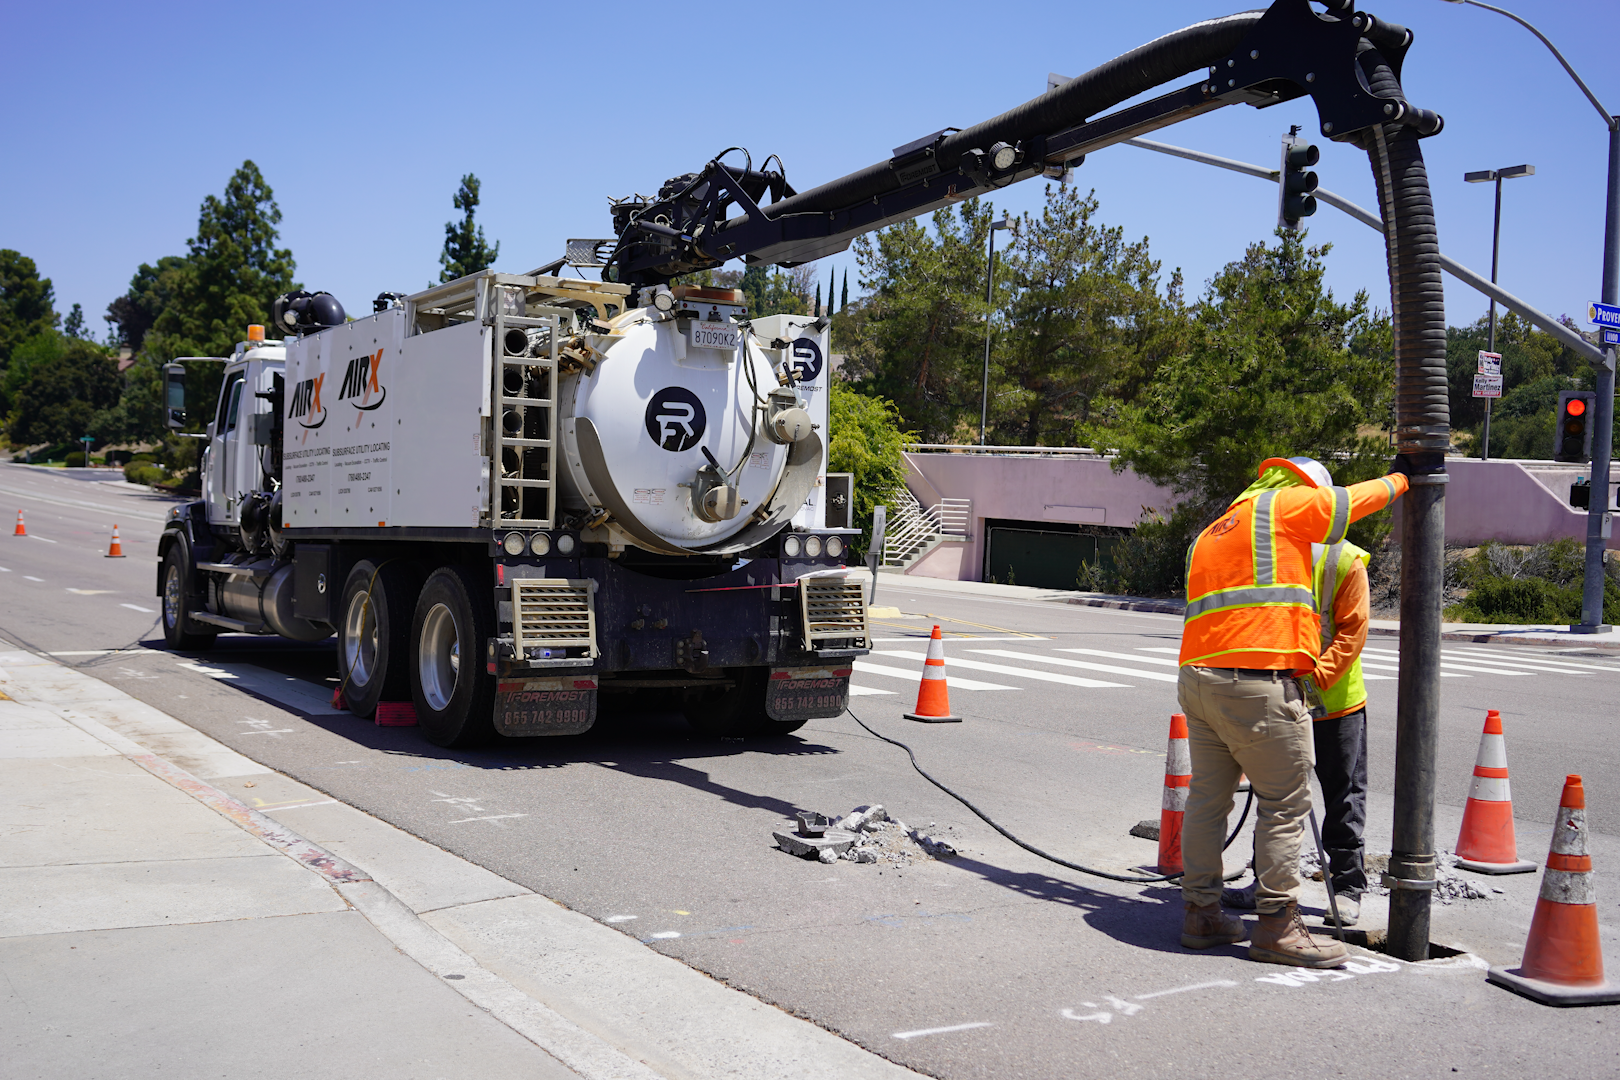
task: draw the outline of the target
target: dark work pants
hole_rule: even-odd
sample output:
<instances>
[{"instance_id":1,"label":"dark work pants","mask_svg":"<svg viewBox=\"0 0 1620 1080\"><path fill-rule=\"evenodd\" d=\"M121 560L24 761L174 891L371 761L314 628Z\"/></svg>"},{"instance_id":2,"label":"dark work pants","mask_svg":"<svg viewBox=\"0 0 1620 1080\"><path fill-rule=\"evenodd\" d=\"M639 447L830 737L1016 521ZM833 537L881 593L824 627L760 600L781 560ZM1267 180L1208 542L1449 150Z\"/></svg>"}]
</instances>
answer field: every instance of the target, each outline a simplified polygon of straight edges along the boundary
<instances>
[{"instance_id":1,"label":"dark work pants","mask_svg":"<svg viewBox=\"0 0 1620 1080\"><path fill-rule=\"evenodd\" d=\"M1367 743L1366 712L1364 708L1346 716L1312 722L1316 758L1315 771L1323 793L1322 840L1331 868L1334 889L1338 894L1359 898L1367 887L1363 836L1366 817L1367 779Z\"/></svg>"}]
</instances>

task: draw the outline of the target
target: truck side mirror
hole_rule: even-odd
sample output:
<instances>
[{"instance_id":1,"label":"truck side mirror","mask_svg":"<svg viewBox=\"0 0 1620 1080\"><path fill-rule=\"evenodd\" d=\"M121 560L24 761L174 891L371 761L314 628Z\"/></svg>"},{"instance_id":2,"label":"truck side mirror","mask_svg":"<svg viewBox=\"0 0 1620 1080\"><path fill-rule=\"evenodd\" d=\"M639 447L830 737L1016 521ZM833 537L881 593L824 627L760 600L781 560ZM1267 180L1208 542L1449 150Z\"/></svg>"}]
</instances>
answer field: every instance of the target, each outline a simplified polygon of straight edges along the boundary
<instances>
[{"instance_id":1,"label":"truck side mirror","mask_svg":"<svg viewBox=\"0 0 1620 1080\"><path fill-rule=\"evenodd\" d=\"M164 366L165 390L164 399L168 428L178 431L185 424L185 366L179 363L171 363Z\"/></svg>"}]
</instances>

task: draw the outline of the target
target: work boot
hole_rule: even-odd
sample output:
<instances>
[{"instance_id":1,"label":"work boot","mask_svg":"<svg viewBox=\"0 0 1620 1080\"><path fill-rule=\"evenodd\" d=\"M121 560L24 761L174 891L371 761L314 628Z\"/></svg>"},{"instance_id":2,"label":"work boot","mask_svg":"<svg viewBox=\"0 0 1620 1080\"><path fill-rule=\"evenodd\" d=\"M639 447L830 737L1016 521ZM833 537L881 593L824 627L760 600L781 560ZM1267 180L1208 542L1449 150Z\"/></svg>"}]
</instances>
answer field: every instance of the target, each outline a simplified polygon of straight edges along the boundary
<instances>
[{"instance_id":1,"label":"work boot","mask_svg":"<svg viewBox=\"0 0 1620 1080\"><path fill-rule=\"evenodd\" d=\"M1200 907L1189 901L1185 903L1185 915L1180 941L1185 948L1206 949L1217 945L1235 943L1248 935L1242 921L1225 913L1218 902Z\"/></svg>"},{"instance_id":2,"label":"work boot","mask_svg":"<svg viewBox=\"0 0 1620 1080\"><path fill-rule=\"evenodd\" d=\"M1234 910L1243 910L1248 911L1256 909L1256 899L1257 881L1251 881L1248 885L1241 888L1222 888L1221 905Z\"/></svg>"},{"instance_id":3,"label":"work boot","mask_svg":"<svg viewBox=\"0 0 1620 1080\"><path fill-rule=\"evenodd\" d=\"M1342 965L1349 955L1344 944L1335 940L1313 937L1303 922L1297 903L1291 903L1274 913L1261 913L1251 938L1249 958L1262 962L1309 968L1330 968Z\"/></svg>"},{"instance_id":4,"label":"work boot","mask_svg":"<svg viewBox=\"0 0 1620 1080\"><path fill-rule=\"evenodd\" d=\"M1350 927L1355 926L1359 919L1360 907L1360 901L1358 896L1346 894L1337 894L1335 898L1339 916L1343 926ZM1329 906L1324 916L1324 925L1331 925L1332 919L1332 905Z\"/></svg>"}]
</instances>

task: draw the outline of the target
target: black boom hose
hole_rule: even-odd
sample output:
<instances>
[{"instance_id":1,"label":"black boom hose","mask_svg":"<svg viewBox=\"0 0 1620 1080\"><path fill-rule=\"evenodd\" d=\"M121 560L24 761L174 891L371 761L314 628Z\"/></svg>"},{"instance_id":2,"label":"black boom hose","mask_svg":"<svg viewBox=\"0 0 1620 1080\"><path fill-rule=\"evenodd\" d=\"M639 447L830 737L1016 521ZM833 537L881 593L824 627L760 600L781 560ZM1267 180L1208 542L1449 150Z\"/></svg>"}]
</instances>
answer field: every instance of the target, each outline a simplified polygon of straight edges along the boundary
<instances>
[{"instance_id":1,"label":"black boom hose","mask_svg":"<svg viewBox=\"0 0 1620 1080\"><path fill-rule=\"evenodd\" d=\"M1392 835L1389 952L1415 962L1428 958L1431 895L1436 871L1433 812L1439 707L1440 616L1444 552L1444 454L1450 441L1445 321L1435 214L1416 127L1390 122L1359 133L1359 141L1369 154L1379 193L1391 285L1395 355L1397 367L1396 410L1398 450L1440 471L1413 476L1411 489L1401 502L1400 665L1397 712L1394 821ZM1373 95L1404 103L1397 76L1377 49L1364 42L1358 58Z\"/></svg>"},{"instance_id":2,"label":"black boom hose","mask_svg":"<svg viewBox=\"0 0 1620 1080\"><path fill-rule=\"evenodd\" d=\"M1181 76L1207 69L1238 46L1265 12L1249 11L1201 22L1163 36L1111 60L1060 86L978 125L945 136L935 151L941 170L955 170L963 154L970 149L986 151L997 141L1015 145L1083 123L1094 115ZM840 211L900 188L900 182L887 160L761 208L769 219L786 215ZM1012 176L1020 178L1036 175L1045 163L1033 160ZM747 219L739 216L726 224L729 228Z\"/></svg>"},{"instance_id":3,"label":"black boom hose","mask_svg":"<svg viewBox=\"0 0 1620 1080\"><path fill-rule=\"evenodd\" d=\"M1047 861L1085 874L1125 883L1157 883L1181 878L1181 873L1158 875L1123 875L1068 861L1048 853L1020 839L968 800L929 774L918 762L914 751L906 744L877 732L846 707L850 716L864 729L876 738L905 750L915 771L931 784L964 806L1009 841ZM1231 845L1243 827L1254 801L1254 794L1251 787L1240 818L1223 845L1223 852ZM1233 880L1246 872L1242 869L1226 876L1225 880Z\"/></svg>"}]
</instances>

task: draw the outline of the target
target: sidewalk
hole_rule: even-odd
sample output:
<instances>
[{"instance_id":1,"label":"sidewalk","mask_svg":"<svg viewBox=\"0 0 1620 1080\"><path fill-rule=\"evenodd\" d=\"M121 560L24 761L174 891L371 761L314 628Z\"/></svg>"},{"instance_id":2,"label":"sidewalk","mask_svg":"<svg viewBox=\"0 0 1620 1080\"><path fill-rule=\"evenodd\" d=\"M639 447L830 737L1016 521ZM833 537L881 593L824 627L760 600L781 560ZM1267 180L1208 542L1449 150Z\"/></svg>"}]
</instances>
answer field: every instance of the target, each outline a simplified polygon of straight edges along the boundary
<instances>
[{"instance_id":1,"label":"sidewalk","mask_svg":"<svg viewBox=\"0 0 1620 1080\"><path fill-rule=\"evenodd\" d=\"M884 574L878 578L878 605L892 605L896 594L906 588L968 596L1059 603L1181 616L1185 606L1181 599L1132 597L1008 585ZM1572 633L1567 625L1442 623L1442 640L1481 643L1530 645L1574 650L1585 649L1620 652L1620 629L1598 634ZM1369 633L1374 636L1399 636L1399 619L1371 619Z\"/></svg>"},{"instance_id":2,"label":"sidewalk","mask_svg":"<svg viewBox=\"0 0 1620 1080\"><path fill-rule=\"evenodd\" d=\"M647 1080L711 1077L841 1077L898 1080L916 1075L646 948L622 934L249 760L189 727L85 674L0 643L0 1048L7 1076L330 1077ZM221 788L265 805L261 814Z\"/></svg>"}]
</instances>

